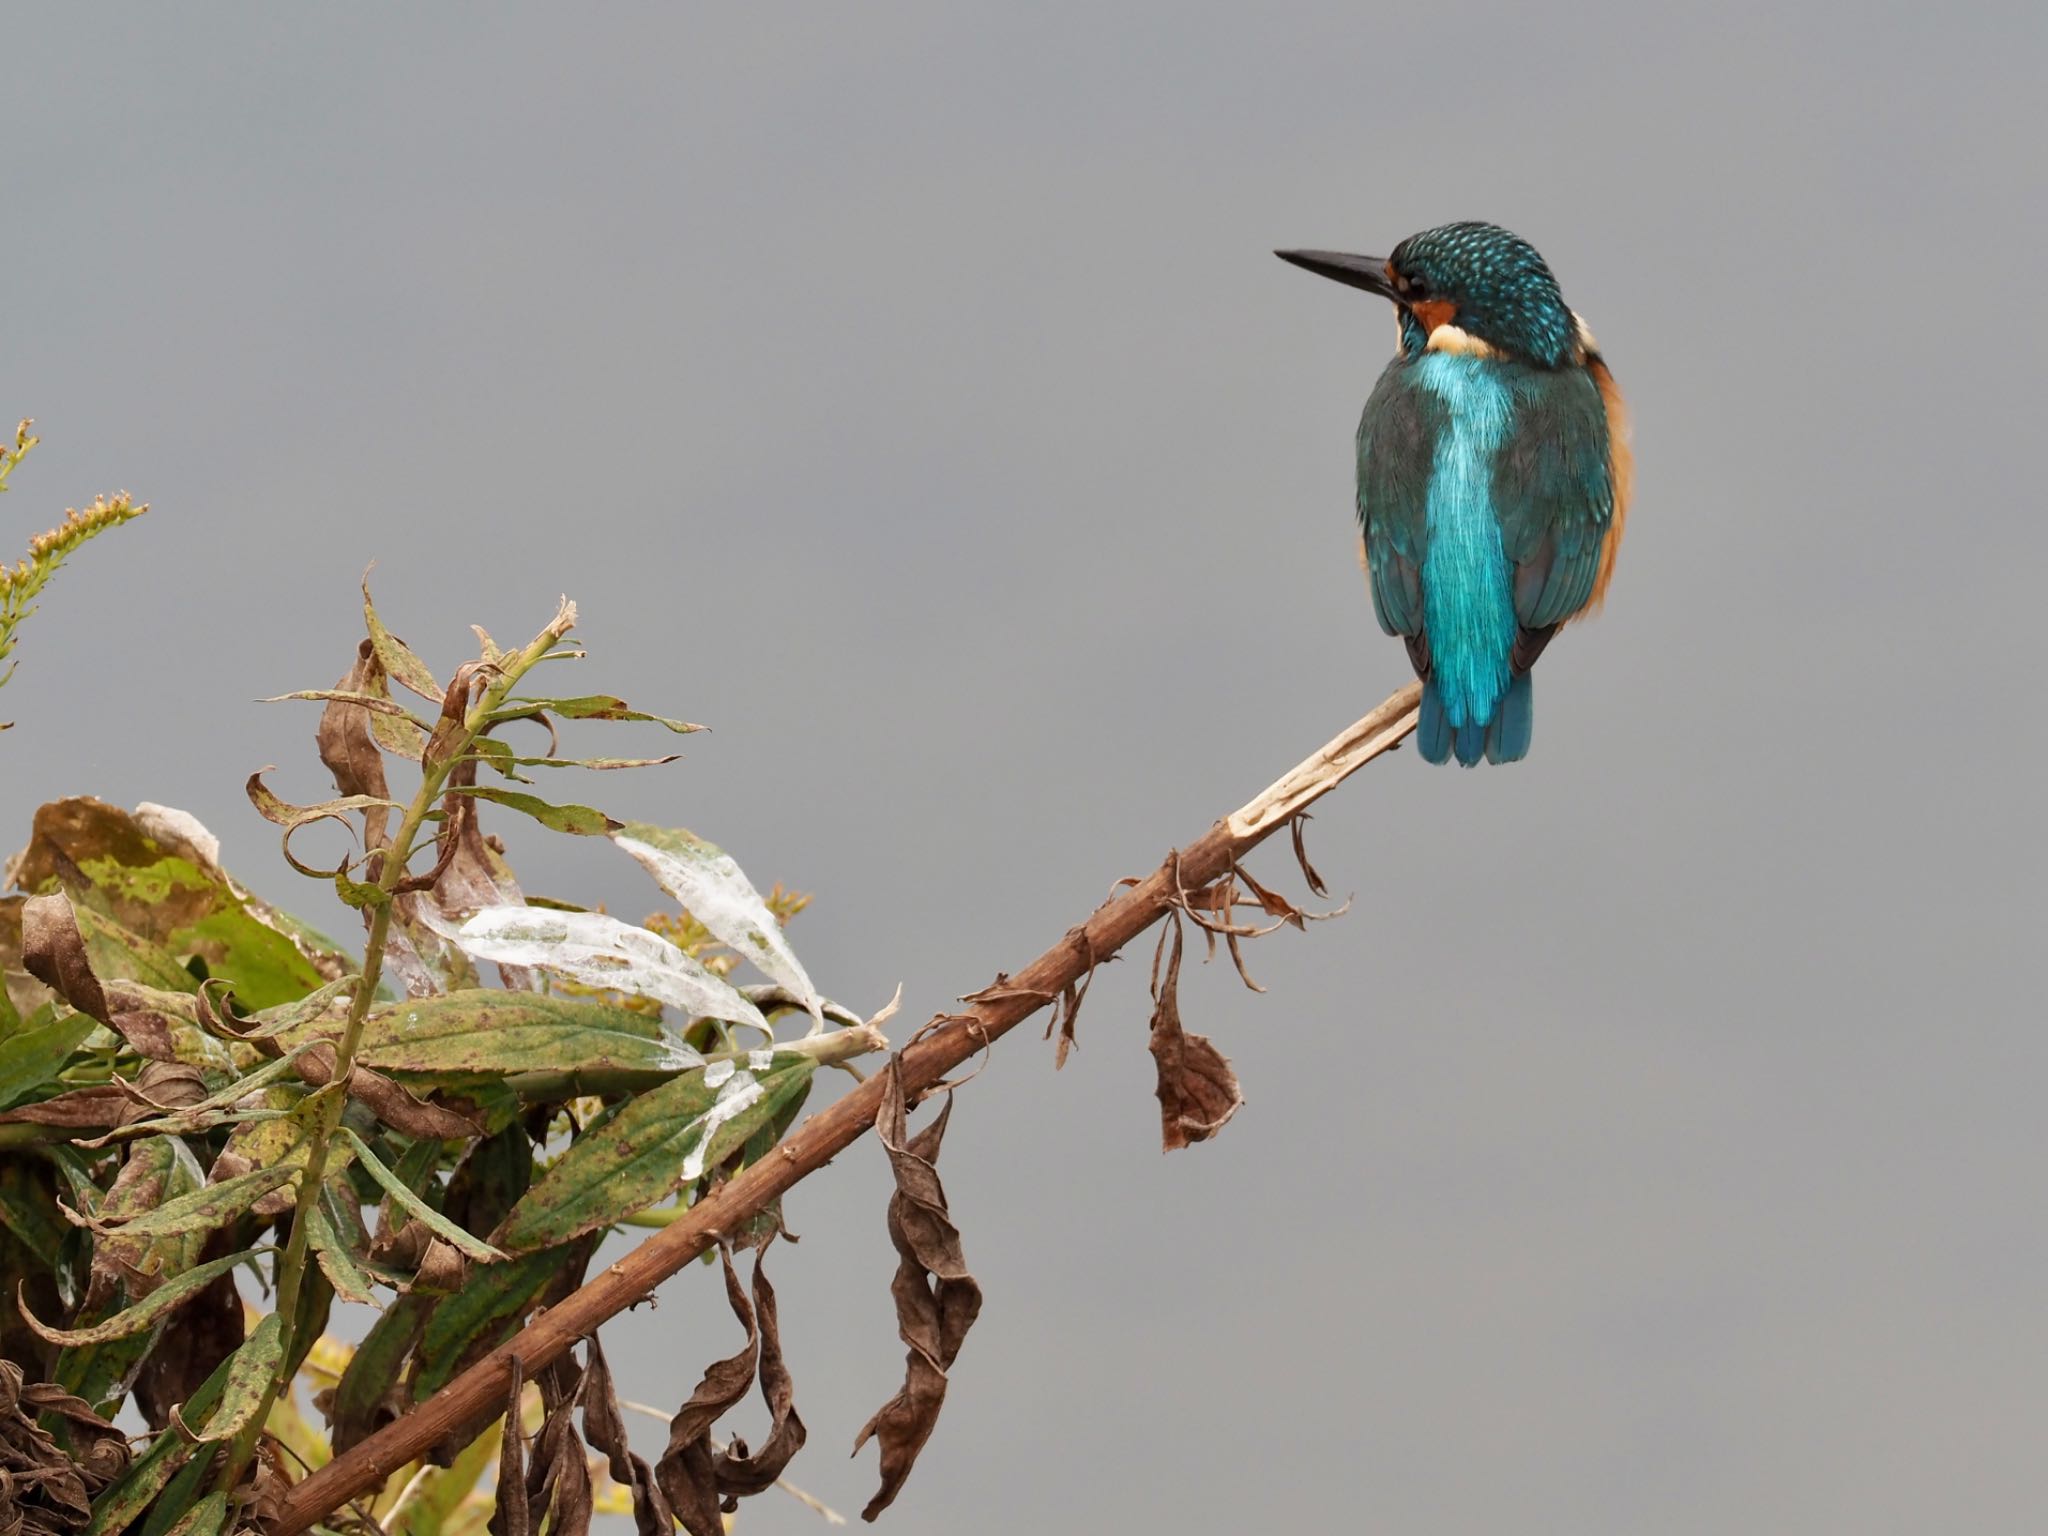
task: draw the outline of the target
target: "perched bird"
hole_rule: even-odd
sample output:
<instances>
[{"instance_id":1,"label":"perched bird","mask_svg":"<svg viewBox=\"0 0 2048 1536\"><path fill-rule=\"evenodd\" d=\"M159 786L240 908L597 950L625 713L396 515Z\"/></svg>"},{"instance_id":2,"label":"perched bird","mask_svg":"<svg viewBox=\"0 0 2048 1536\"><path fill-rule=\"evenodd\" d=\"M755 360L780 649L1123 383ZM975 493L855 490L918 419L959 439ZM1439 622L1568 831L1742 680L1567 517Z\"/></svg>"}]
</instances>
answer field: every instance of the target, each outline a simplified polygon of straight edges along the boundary
<instances>
[{"instance_id":1,"label":"perched bird","mask_svg":"<svg viewBox=\"0 0 2048 1536\"><path fill-rule=\"evenodd\" d=\"M1424 689L1416 737L1429 762L1510 762L1527 754L1532 730L1531 669L1561 624L1598 607L1605 595L1625 521L1632 471L1624 403L1590 330L1565 303L1553 274L1534 248L1502 227L1463 221L1412 235L1385 259L1316 251L1278 251L1283 261L1389 299L1396 305L1398 349L1368 398L1357 433L1357 510L1376 615L1387 633L1401 636Z\"/></svg>"}]
</instances>

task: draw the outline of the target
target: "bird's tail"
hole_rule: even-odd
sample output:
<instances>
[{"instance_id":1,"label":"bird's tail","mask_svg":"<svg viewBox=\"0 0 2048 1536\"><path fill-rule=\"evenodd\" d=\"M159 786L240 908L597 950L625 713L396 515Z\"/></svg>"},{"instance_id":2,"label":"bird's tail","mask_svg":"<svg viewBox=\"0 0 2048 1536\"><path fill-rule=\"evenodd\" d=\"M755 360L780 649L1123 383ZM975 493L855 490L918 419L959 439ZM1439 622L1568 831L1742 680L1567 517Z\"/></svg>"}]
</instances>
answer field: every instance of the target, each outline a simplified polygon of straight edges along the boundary
<instances>
[{"instance_id":1,"label":"bird's tail","mask_svg":"<svg viewBox=\"0 0 2048 1536\"><path fill-rule=\"evenodd\" d=\"M1425 681L1416 736L1419 750L1425 760L1438 765L1446 762L1454 755L1460 764L1469 768L1484 760L1496 764L1517 761L1526 756L1533 734L1533 691L1530 673L1515 674L1488 721L1470 721L1455 727L1449 723L1434 679Z\"/></svg>"}]
</instances>

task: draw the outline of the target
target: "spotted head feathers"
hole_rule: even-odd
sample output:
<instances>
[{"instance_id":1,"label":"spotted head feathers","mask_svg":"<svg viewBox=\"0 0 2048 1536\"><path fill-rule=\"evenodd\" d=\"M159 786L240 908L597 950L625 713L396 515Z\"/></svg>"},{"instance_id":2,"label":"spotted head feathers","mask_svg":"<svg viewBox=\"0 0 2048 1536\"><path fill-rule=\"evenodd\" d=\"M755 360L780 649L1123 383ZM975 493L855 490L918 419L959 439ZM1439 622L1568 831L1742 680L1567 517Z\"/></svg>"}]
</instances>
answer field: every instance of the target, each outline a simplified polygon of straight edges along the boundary
<instances>
[{"instance_id":1,"label":"spotted head feathers","mask_svg":"<svg viewBox=\"0 0 2048 1536\"><path fill-rule=\"evenodd\" d=\"M1385 260L1315 251L1285 251L1277 254L1305 269L1384 296L1396 304L1404 353L1413 357L1426 350L1500 354L1552 369L1584 358L1583 334L1546 262L1530 244L1502 227L1484 222L1468 221L1444 225L1406 238Z\"/></svg>"}]
</instances>

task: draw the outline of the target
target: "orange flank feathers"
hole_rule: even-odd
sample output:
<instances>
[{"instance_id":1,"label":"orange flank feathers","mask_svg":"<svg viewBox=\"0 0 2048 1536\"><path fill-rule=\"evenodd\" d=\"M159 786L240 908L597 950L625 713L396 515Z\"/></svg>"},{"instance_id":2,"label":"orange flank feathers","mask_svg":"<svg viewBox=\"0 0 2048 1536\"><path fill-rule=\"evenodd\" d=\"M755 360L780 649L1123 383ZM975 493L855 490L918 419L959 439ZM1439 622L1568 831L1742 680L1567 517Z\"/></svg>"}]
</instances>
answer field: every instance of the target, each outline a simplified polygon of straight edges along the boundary
<instances>
[{"instance_id":1,"label":"orange flank feathers","mask_svg":"<svg viewBox=\"0 0 2048 1536\"><path fill-rule=\"evenodd\" d=\"M1609 368L1597 353L1587 355L1586 364L1593 377L1605 406L1609 437L1609 466L1614 498L1610 526L1603 540L1596 576L1588 602L1574 618L1595 613L1603 603L1625 527L1632 489L1633 461L1626 404Z\"/></svg>"}]
</instances>

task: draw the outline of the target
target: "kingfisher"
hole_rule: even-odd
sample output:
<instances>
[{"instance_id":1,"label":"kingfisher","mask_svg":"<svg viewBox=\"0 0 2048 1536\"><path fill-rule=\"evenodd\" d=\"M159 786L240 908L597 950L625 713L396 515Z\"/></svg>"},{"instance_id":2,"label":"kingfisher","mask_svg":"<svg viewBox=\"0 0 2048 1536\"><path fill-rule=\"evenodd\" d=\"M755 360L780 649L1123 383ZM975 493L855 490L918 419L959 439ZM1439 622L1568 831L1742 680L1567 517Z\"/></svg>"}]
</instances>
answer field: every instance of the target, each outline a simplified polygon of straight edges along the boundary
<instances>
[{"instance_id":1,"label":"kingfisher","mask_svg":"<svg viewBox=\"0 0 2048 1536\"><path fill-rule=\"evenodd\" d=\"M1549 266L1528 242L1490 222L1456 222L1410 236L1384 258L1300 249L1274 253L1295 266L1389 299L1396 308L1397 351L1370 393L1357 432L1357 515L1375 614L1386 633L1401 636L1423 689L1417 734L1421 755L1432 763L1512 762L1526 756L1532 732L1531 670L1561 625L1597 609L1604 599L1625 523L1633 472L1624 401L1588 325L1567 306Z\"/></svg>"}]
</instances>

